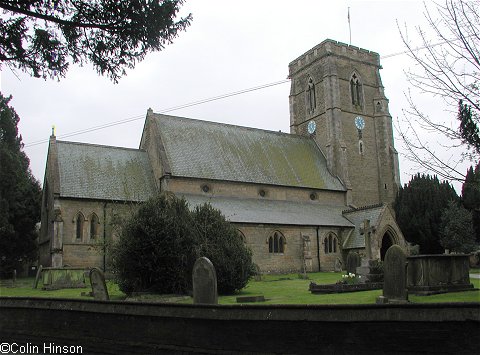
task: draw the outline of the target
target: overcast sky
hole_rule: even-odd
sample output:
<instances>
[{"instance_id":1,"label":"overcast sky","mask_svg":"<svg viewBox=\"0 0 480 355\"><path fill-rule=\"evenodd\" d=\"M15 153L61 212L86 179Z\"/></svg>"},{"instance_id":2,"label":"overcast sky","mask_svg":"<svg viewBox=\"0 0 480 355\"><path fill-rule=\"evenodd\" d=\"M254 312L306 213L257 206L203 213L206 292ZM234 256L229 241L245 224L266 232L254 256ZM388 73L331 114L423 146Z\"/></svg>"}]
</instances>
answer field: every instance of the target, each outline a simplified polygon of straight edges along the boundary
<instances>
[{"instance_id":1,"label":"overcast sky","mask_svg":"<svg viewBox=\"0 0 480 355\"><path fill-rule=\"evenodd\" d=\"M61 82L32 78L21 72L14 73L3 66L1 74L1 90L4 95L14 95L11 103L21 118L19 127L34 176L43 181L48 142L52 125L56 126L57 139L108 145L138 148L147 109L151 107L156 113L176 106L287 79L289 62L327 38L349 43L348 7L351 15L351 44L380 53L382 67L381 74L392 117L402 116L402 108L408 107L403 94L409 89L403 71L414 66L406 55L389 56L405 50L400 37L397 22L403 29L406 24L413 39L414 27L426 23L423 16L424 6L421 1L364 1L342 0L330 1L308 0L187 0L181 12L194 14L192 25L161 52L150 54L115 85L108 78L98 76L90 64L72 68ZM168 114L278 131L289 132L289 114L288 99L290 83L283 84L175 111ZM430 97L418 97L419 104L433 114L451 121L452 115ZM405 184L418 169L400 156L401 181ZM69 133L131 118L131 122L65 138ZM402 143L396 140L396 148L402 154Z\"/></svg>"}]
</instances>

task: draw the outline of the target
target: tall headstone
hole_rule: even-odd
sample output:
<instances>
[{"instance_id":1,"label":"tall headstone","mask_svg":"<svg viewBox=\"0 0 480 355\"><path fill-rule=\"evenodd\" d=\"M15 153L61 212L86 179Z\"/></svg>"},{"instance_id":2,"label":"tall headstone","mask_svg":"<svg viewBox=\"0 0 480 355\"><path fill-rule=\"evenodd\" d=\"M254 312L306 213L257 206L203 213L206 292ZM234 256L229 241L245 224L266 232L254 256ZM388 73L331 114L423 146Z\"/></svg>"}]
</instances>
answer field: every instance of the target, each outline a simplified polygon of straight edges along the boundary
<instances>
[{"instance_id":1,"label":"tall headstone","mask_svg":"<svg viewBox=\"0 0 480 355\"><path fill-rule=\"evenodd\" d=\"M357 269L357 267L359 267L361 263L360 256L357 252L351 252L347 255L346 262L346 269L347 273L351 273L355 274Z\"/></svg>"},{"instance_id":2,"label":"tall headstone","mask_svg":"<svg viewBox=\"0 0 480 355\"><path fill-rule=\"evenodd\" d=\"M193 282L193 304L218 304L217 283L217 279L216 272L214 266L210 260L206 257L202 257L197 259L194 265L192 274Z\"/></svg>"},{"instance_id":3,"label":"tall headstone","mask_svg":"<svg viewBox=\"0 0 480 355\"><path fill-rule=\"evenodd\" d=\"M387 299L390 304L390 302L397 303L408 302L408 295L406 281L406 255L403 249L397 245L393 245L387 250L384 261L384 276L383 297Z\"/></svg>"},{"instance_id":4,"label":"tall headstone","mask_svg":"<svg viewBox=\"0 0 480 355\"><path fill-rule=\"evenodd\" d=\"M370 281L370 277L372 266L372 262L373 262L372 258L371 241L371 233L375 230L370 224L370 220L365 219L360 227L360 234L364 235L365 245L365 252L366 256L361 259L361 265L357 268L356 273L361 279L362 283Z\"/></svg>"},{"instance_id":5,"label":"tall headstone","mask_svg":"<svg viewBox=\"0 0 480 355\"><path fill-rule=\"evenodd\" d=\"M36 289L38 285L42 272L43 267L44 266L40 265L37 270L37 273L34 281L33 288Z\"/></svg>"},{"instance_id":6,"label":"tall headstone","mask_svg":"<svg viewBox=\"0 0 480 355\"><path fill-rule=\"evenodd\" d=\"M310 237L306 235L302 235L303 243L303 269L305 276L307 272L312 272L313 270L313 265L311 249L311 242Z\"/></svg>"},{"instance_id":7,"label":"tall headstone","mask_svg":"<svg viewBox=\"0 0 480 355\"><path fill-rule=\"evenodd\" d=\"M103 272L97 268L92 268L90 271L89 276L92 289L92 293L95 300L109 300L109 296Z\"/></svg>"},{"instance_id":8,"label":"tall headstone","mask_svg":"<svg viewBox=\"0 0 480 355\"><path fill-rule=\"evenodd\" d=\"M337 257L334 262L334 271L337 272L341 272L342 270L343 264L340 258Z\"/></svg>"},{"instance_id":9,"label":"tall headstone","mask_svg":"<svg viewBox=\"0 0 480 355\"><path fill-rule=\"evenodd\" d=\"M363 225L360 229L360 234L364 234L365 242L365 247L367 261L372 259L371 242L371 233L373 229L370 225L370 220L366 219L365 219L363 223Z\"/></svg>"}]
</instances>

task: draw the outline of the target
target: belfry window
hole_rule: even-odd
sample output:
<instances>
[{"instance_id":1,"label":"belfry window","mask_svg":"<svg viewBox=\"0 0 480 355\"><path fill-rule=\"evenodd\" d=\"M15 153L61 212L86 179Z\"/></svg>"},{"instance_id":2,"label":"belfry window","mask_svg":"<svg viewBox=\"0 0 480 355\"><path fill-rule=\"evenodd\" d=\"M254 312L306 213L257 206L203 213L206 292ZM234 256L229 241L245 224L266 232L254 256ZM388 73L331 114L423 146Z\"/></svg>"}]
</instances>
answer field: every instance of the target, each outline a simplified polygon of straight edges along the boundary
<instances>
[{"instance_id":1,"label":"belfry window","mask_svg":"<svg viewBox=\"0 0 480 355\"><path fill-rule=\"evenodd\" d=\"M307 108L309 113L313 113L315 110L316 106L316 102L315 85L312 78L309 78L307 86L306 94L307 102Z\"/></svg>"},{"instance_id":2,"label":"belfry window","mask_svg":"<svg viewBox=\"0 0 480 355\"><path fill-rule=\"evenodd\" d=\"M286 242L284 236L279 232L274 232L274 234L273 235L269 237L268 241L269 249L269 253L284 253L285 247Z\"/></svg>"},{"instance_id":3,"label":"belfry window","mask_svg":"<svg viewBox=\"0 0 480 355\"><path fill-rule=\"evenodd\" d=\"M359 80L356 74L354 73L351 78L350 83L351 100L353 105L356 106L362 106L362 85Z\"/></svg>"}]
</instances>

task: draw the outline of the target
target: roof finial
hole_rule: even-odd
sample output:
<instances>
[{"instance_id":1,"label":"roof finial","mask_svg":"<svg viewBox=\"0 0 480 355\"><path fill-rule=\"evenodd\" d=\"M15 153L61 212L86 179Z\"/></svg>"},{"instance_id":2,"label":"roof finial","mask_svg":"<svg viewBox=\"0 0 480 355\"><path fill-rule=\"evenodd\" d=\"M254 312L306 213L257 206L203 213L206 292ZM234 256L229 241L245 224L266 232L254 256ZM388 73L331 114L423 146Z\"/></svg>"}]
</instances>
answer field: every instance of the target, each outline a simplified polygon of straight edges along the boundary
<instances>
[{"instance_id":1,"label":"roof finial","mask_svg":"<svg viewBox=\"0 0 480 355\"><path fill-rule=\"evenodd\" d=\"M56 129L55 125L52 125L52 133L51 134L54 138L55 134L55 127Z\"/></svg>"}]
</instances>

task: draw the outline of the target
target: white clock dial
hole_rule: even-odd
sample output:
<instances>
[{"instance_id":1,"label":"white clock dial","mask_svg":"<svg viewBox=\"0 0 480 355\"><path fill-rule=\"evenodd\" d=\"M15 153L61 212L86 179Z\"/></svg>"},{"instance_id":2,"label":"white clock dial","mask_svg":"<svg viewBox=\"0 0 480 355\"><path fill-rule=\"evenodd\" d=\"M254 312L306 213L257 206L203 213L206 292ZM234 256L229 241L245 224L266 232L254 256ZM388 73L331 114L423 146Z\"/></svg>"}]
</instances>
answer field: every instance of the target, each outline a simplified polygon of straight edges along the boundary
<instances>
[{"instance_id":1,"label":"white clock dial","mask_svg":"<svg viewBox=\"0 0 480 355\"><path fill-rule=\"evenodd\" d=\"M307 126L307 130L309 134L313 134L314 133L316 129L316 125L315 120L314 122L313 120L309 122Z\"/></svg>"},{"instance_id":2,"label":"white clock dial","mask_svg":"<svg viewBox=\"0 0 480 355\"><path fill-rule=\"evenodd\" d=\"M365 122L363 118L364 117L358 116L355 119L355 124L357 128L357 129L362 130L365 126Z\"/></svg>"}]
</instances>

